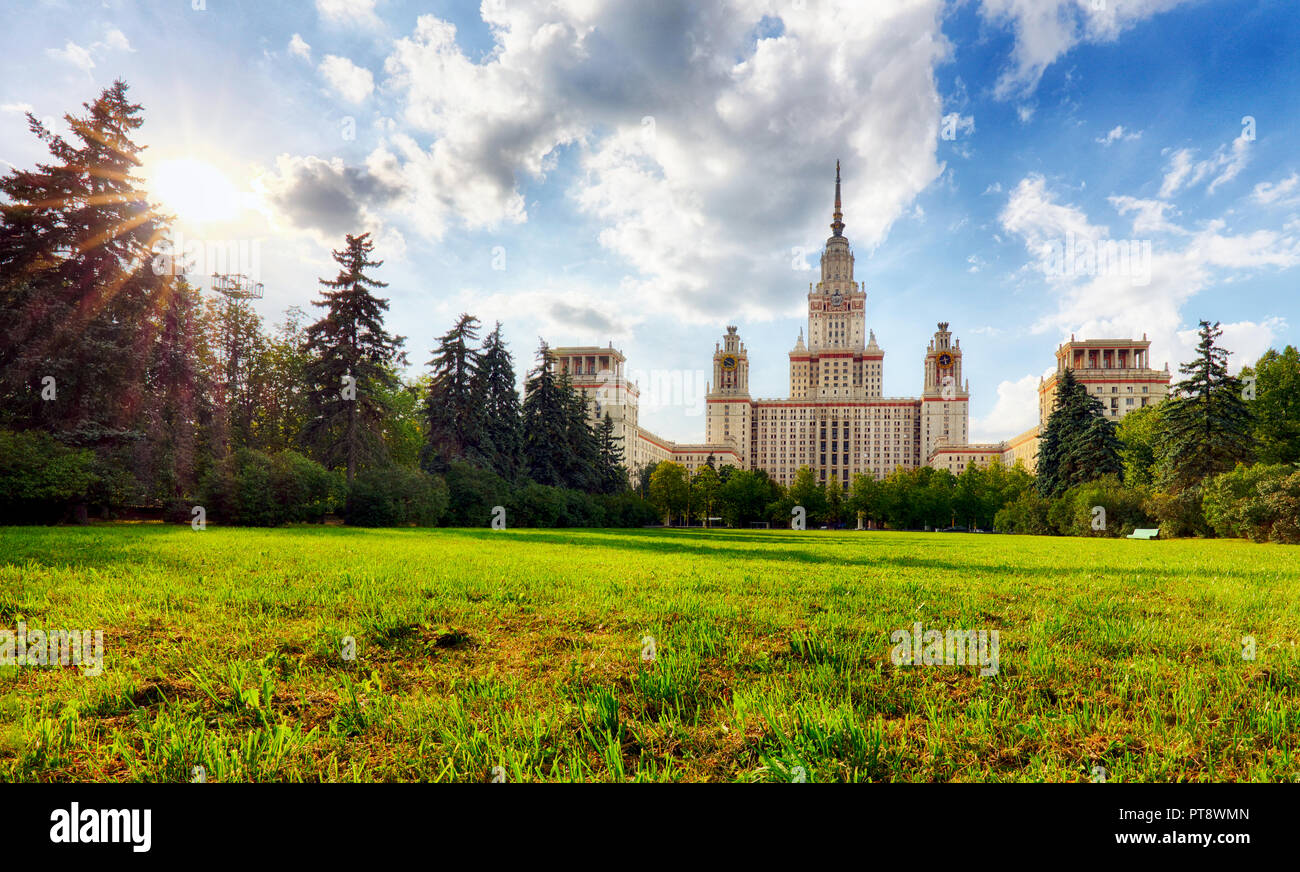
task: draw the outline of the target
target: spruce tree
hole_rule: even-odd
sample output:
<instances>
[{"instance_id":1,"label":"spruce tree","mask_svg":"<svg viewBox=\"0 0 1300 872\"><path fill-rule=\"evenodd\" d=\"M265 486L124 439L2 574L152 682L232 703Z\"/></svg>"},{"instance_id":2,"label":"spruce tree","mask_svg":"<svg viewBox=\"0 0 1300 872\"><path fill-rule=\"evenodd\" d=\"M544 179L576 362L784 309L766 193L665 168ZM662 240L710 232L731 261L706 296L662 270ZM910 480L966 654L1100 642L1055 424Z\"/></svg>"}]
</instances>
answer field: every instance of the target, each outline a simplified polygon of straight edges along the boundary
<instances>
[{"instance_id":1,"label":"spruce tree","mask_svg":"<svg viewBox=\"0 0 1300 872\"><path fill-rule=\"evenodd\" d=\"M570 421L568 393L553 369L548 345L542 340L537 353L537 366L530 372L523 403L523 451L525 472L533 481L544 485L561 487L566 486L567 456Z\"/></svg>"},{"instance_id":2,"label":"spruce tree","mask_svg":"<svg viewBox=\"0 0 1300 872\"><path fill-rule=\"evenodd\" d=\"M628 476L623 461L622 437L617 436L611 416L606 411L597 433L599 446L600 468L602 480L601 490L606 493L615 493L628 488Z\"/></svg>"},{"instance_id":3,"label":"spruce tree","mask_svg":"<svg viewBox=\"0 0 1300 872\"><path fill-rule=\"evenodd\" d=\"M1252 437L1254 418L1245 398L1240 380L1228 374L1227 359L1230 353L1215 343L1222 333L1219 324L1201 320L1198 354L1194 360L1180 366L1180 372L1186 377L1173 386L1173 396L1162 412L1162 480L1174 493L1192 487L1209 476L1232 470L1237 463L1252 460L1254 450Z\"/></svg>"},{"instance_id":4,"label":"spruce tree","mask_svg":"<svg viewBox=\"0 0 1300 872\"><path fill-rule=\"evenodd\" d=\"M321 279L322 298L312 304L327 310L323 318L307 328L305 350L310 358L303 372L308 385L307 403L310 411L306 429L307 440L316 446L326 466L345 466L349 485L361 464L381 460L384 452L379 430L386 412L383 390L393 390L398 382L394 368L405 361L400 349L405 338L391 335L384 329L383 314L388 308L388 300L376 297L371 290L388 286L368 276L367 270L381 266L383 262L369 259L374 247L368 233L357 236L347 234L345 247L332 253L341 270L334 280Z\"/></svg>"},{"instance_id":5,"label":"spruce tree","mask_svg":"<svg viewBox=\"0 0 1300 872\"><path fill-rule=\"evenodd\" d=\"M484 427L485 443L493 470L507 480L515 480L522 467L523 438L520 400L515 385L515 374L512 357L501 335L501 323L497 322L493 331L485 340L481 355L480 377L482 404L485 415Z\"/></svg>"},{"instance_id":6,"label":"spruce tree","mask_svg":"<svg viewBox=\"0 0 1300 872\"><path fill-rule=\"evenodd\" d=\"M430 471L444 473L452 462L465 462L482 467L490 466L484 390L483 362L476 346L480 322L474 316L462 313L453 327L440 337L429 364L432 368L429 390L425 403L425 415L427 423L427 440L421 466Z\"/></svg>"},{"instance_id":7,"label":"spruce tree","mask_svg":"<svg viewBox=\"0 0 1300 872\"><path fill-rule=\"evenodd\" d=\"M15 169L0 179L0 405L10 426L41 427L82 445L113 446L141 436L148 412L144 395L164 285L174 278L154 269L153 247L166 229L167 219L150 208L136 172L142 149L130 137L142 125L141 106L128 101L126 84L119 80L103 91L82 116L65 115L72 134L68 139L49 130L29 112L28 125L54 158L32 170ZM53 385L54 399L42 398L42 390Z\"/></svg>"},{"instance_id":8,"label":"spruce tree","mask_svg":"<svg viewBox=\"0 0 1300 872\"><path fill-rule=\"evenodd\" d=\"M1093 480L1107 474L1119 474L1122 469L1114 422L1106 418L1104 406L1098 399L1088 393L1086 385L1078 381L1072 369L1066 369L1058 382L1055 405L1040 439L1036 487L1042 496L1055 497L1077 484Z\"/></svg>"},{"instance_id":9,"label":"spruce tree","mask_svg":"<svg viewBox=\"0 0 1300 872\"><path fill-rule=\"evenodd\" d=\"M559 387L565 398L565 440L567 451L564 457L564 486L589 492L600 491L605 483L601 461L599 440L590 422L587 399L584 392L574 388L567 374L562 374L559 379Z\"/></svg>"}]
</instances>

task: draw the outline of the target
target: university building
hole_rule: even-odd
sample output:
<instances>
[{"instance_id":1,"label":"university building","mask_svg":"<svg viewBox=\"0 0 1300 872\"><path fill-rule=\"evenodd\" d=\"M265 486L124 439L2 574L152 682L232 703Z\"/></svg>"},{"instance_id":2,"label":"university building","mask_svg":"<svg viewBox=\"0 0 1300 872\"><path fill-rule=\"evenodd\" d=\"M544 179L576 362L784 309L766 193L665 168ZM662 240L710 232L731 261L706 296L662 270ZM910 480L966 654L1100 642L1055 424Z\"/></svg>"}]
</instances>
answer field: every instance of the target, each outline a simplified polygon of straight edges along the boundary
<instances>
[{"instance_id":1,"label":"university building","mask_svg":"<svg viewBox=\"0 0 1300 872\"><path fill-rule=\"evenodd\" d=\"M625 460L634 478L640 469L668 459L694 471L712 459L716 465L765 470L775 481L789 486L800 466L809 466L820 482L835 481L846 487L859 472L881 479L897 469L929 465L958 474L970 464L988 465L995 457L1008 466L1020 461L1032 471L1036 460L1039 426L1001 443L969 444L969 382L963 379L961 346L945 322L940 322L921 359L920 397L884 397L882 391L885 352L866 325L867 292L854 277L855 256L844 231L839 165L837 161L832 230L821 256L819 281L808 286L806 340L803 329L789 353L789 395L781 398L753 398L749 392L749 355L734 325L715 346L707 398L704 443L678 444L658 436L638 424L639 386L626 380L624 355L612 347L568 347L552 349L552 363L587 399L593 424L609 414L623 443ZM1040 382L1040 424L1050 414L1058 375L1069 367L1106 406L1108 414L1117 419L1133 409L1158 402L1168 393L1169 373L1147 368L1148 340L1073 340L1057 349L1058 373Z\"/></svg>"}]
</instances>

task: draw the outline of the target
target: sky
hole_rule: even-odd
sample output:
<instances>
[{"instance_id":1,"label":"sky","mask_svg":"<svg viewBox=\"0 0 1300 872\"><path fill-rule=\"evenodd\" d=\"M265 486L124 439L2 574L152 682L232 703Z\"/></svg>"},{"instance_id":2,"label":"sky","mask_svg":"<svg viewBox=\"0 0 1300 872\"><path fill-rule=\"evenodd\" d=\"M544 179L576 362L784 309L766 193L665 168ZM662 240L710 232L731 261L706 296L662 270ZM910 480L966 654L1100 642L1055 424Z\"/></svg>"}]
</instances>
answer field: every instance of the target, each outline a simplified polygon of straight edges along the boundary
<instances>
[{"instance_id":1,"label":"sky","mask_svg":"<svg viewBox=\"0 0 1300 872\"><path fill-rule=\"evenodd\" d=\"M940 320L961 340L971 392L971 441L1003 440L1037 423L1036 387L1064 339L1148 337L1155 366L1189 360L1199 319L1222 322L1234 370L1270 348L1300 343L1300 11L1293 0L739 0L407 2L403 0L103 0L32 0L0 35L0 172L45 158L24 117L29 111L55 126L120 77L144 109L142 177L196 256L195 273L250 271L266 288L258 309L274 325L288 306L310 307L347 233L372 233L392 331L405 336L413 376L461 311L502 326L520 372L534 365L538 344L616 346L644 387L639 423L675 441L703 440L702 392L724 327L735 324L750 354L752 397L786 396L789 352L806 320L806 298L831 221L835 160L842 161L845 226L867 294L867 322L885 353L885 395L919 396L925 347Z\"/></svg>"}]
</instances>

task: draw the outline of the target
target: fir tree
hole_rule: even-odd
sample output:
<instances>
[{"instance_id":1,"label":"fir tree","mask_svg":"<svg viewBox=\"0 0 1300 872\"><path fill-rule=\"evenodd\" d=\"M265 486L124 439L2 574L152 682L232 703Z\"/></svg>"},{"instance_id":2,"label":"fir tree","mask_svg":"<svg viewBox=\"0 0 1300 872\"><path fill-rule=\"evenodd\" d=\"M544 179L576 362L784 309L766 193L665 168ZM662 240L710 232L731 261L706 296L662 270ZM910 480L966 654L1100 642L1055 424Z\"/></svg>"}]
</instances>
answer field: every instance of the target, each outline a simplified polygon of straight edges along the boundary
<instances>
[{"instance_id":1,"label":"fir tree","mask_svg":"<svg viewBox=\"0 0 1300 872\"><path fill-rule=\"evenodd\" d=\"M520 401L515 385L515 374L512 357L501 335L501 323L497 322L493 331L486 339L482 348L480 375L482 405L485 415L485 446L489 454L493 471L507 480L515 480L522 467L523 438Z\"/></svg>"},{"instance_id":2,"label":"fir tree","mask_svg":"<svg viewBox=\"0 0 1300 872\"><path fill-rule=\"evenodd\" d=\"M405 361L400 349L405 338L391 335L384 329L383 314L388 308L388 300L376 297L371 290L388 286L368 276L367 270L381 266L383 262L369 259L374 247L368 233L357 236L347 234L345 247L332 253L341 270L334 280L320 279L320 284L326 289L314 305L326 309L326 315L307 329L305 350L311 359L305 367L308 395L309 418L306 429L307 439L317 447L327 466L345 466L349 485L361 463L380 460L384 456L379 431L386 411L382 392L394 389L398 381L393 368Z\"/></svg>"},{"instance_id":3,"label":"fir tree","mask_svg":"<svg viewBox=\"0 0 1300 872\"><path fill-rule=\"evenodd\" d=\"M1209 476L1229 471L1239 462L1248 462L1253 456L1252 432L1255 420L1244 396L1241 381L1227 373L1227 358L1231 353L1215 344L1222 332L1218 324L1201 320L1197 359L1179 367L1185 377L1173 387L1173 395L1162 414L1162 479L1174 493L1192 487Z\"/></svg>"},{"instance_id":4,"label":"fir tree","mask_svg":"<svg viewBox=\"0 0 1300 872\"><path fill-rule=\"evenodd\" d=\"M537 353L537 366L530 372L523 403L523 450L525 473L538 484L561 487L566 485L566 474L570 417L569 413L570 403L564 386L554 372L548 346L543 340Z\"/></svg>"},{"instance_id":5,"label":"fir tree","mask_svg":"<svg viewBox=\"0 0 1300 872\"><path fill-rule=\"evenodd\" d=\"M174 279L155 269L152 249L166 229L166 219L151 208L136 176L141 148L132 141L132 133L142 125L141 106L128 101L126 83L117 81L86 107L86 116L64 116L72 135L67 139L47 129L32 113L27 116L30 129L44 143L54 160L31 170L14 170L0 179L0 406L13 427L42 427L83 445L111 446L139 436L148 414L144 395L165 285ZM57 398L42 399L42 387L52 385Z\"/></svg>"},{"instance_id":6,"label":"fir tree","mask_svg":"<svg viewBox=\"0 0 1300 872\"><path fill-rule=\"evenodd\" d=\"M1100 401L1088 393L1086 385L1078 381L1072 369L1066 368L1058 383L1054 409L1047 422L1040 441L1036 487L1041 495L1049 497L1057 496L1075 485L1109 474L1119 474L1122 469L1114 423L1105 417L1105 409Z\"/></svg>"},{"instance_id":7,"label":"fir tree","mask_svg":"<svg viewBox=\"0 0 1300 872\"><path fill-rule=\"evenodd\" d=\"M600 468L602 480L601 490L606 493L614 493L627 489L628 483L627 471L623 463L622 437L617 436L611 416L606 411L597 434L599 446Z\"/></svg>"},{"instance_id":8,"label":"fir tree","mask_svg":"<svg viewBox=\"0 0 1300 872\"><path fill-rule=\"evenodd\" d=\"M427 470L444 473L452 461L465 462L482 467L490 465L484 392L486 387L481 356L477 347L479 322L474 316L462 313L453 328L440 337L429 364L432 368L430 385L425 404L428 437L421 465Z\"/></svg>"}]
</instances>

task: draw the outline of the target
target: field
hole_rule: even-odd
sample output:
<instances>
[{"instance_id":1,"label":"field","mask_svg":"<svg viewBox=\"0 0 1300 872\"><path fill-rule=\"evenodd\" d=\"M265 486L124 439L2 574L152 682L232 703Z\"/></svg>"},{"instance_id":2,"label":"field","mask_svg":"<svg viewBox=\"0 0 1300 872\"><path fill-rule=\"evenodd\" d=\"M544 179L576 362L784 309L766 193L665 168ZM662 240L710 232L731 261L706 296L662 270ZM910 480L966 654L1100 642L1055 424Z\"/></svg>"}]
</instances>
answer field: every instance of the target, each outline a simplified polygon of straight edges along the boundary
<instances>
[{"instance_id":1,"label":"field","mask_svg":"<svg viewBox=\"0 0 1300 872\"><path fill-rule=\"evenodd\" d=\"M189 781L199 765L209 781L618 781L1281 781L1300 776L1300 656L1300 549L1227 541L1149 542L939 534L759 531L369 530L315 527L263 530L120 525L71 528L0 528L0 629L103 630L103 673L87 675L76 667L0 666L0 781ZM997 673L969 665L894 665L892 633L920 622L925 629L998 631Z\"/></svg>"}]
</instances>

